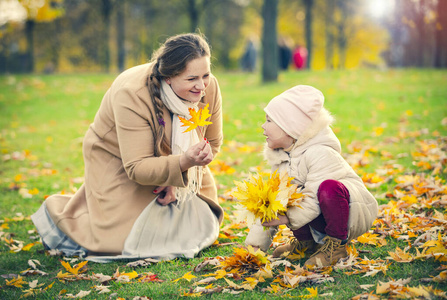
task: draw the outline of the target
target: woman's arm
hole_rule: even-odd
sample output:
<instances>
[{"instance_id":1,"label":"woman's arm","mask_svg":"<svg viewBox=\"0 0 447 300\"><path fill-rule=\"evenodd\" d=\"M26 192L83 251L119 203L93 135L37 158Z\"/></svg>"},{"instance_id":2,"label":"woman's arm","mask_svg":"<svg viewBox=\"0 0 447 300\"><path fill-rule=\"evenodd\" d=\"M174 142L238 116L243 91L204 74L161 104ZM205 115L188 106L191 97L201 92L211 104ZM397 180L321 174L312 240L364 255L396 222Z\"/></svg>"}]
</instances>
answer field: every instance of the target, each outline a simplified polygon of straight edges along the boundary
<instances>
[{"instance_id":1,"label":"woman's arm","mask_svg":"<svg viewBox=\"0 0 447 300\"><path fill-rule=\"evenodd\" d=\"M148 119L152 114L148 105L141 100L133 91L122 88L113 95L112 104L117 136L116 138L119 145L120 153L124 168L130 179L142 185L165 186L175 186L184 187L186 184L186 174L184 177L180 165L180 155L174 155L155 157L155 151L154 129Z\"/></svg>"}]
</instances>

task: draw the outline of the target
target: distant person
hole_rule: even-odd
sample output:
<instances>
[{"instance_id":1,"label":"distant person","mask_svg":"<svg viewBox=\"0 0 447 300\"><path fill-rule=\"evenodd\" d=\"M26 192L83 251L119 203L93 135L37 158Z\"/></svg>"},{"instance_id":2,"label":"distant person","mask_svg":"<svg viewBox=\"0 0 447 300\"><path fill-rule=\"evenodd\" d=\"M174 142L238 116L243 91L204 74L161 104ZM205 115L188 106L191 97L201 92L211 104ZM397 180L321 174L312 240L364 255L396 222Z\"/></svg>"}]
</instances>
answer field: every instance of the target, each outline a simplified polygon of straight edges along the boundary
<instances>
[{"instance_id":1,"label":"distant person","mask_svg":"<svg viewBox=\"0 0 447 300\"><path fill-rule=\"evenodd\" d=\"M269 248L279 225L286 225L293 231L293 237L288 244L277 247L272 254L273 257L279 257L284 254L297 254L304 251L311 255L303 265L307 267L318 266L330 266L340 259L348 257L346 246L349 241L367 232L371 227L378 213L378 204L375 198L367 189L361 179L341 155L340 143L330 127L334 119L324 107L324 95L314 87L303 85L298 85L273 98L264 109L266 113L266 121L262 126L266 140L265 157L272 171L287 172L289 177L293 178L292 183L297 184L304 197L298 206L289 207L284 215L278 215L278 219L262 223L258 222L252 226L246 239L246 244L265 251Z\"/></svg>"},{"instance_id":2,"label":"distant person","mask_svg":"<svg viewBox=\"0 0 447 300\"><path fill-rule=\"evenodd\" d=\"M252 72L256 69L257 51L257 50L253 41L252 40L248 40L243 54L240 60L241 67L243 71L248 72Z\"/></svg>"},{"instance_id":3,"label":"distant person","mask_svg":"<svg viewBox=\"0 0 447 300\"><path fill-rule=\"evenodd\" d=\"M39 210L31 217L47 249L58 249L66 255L90 255L91 260L103 262L117 258L151 258L166 260L181 257L192 258L201 250L216 242L223 217L223 210L218 202L216 186L208 165L218 152L223 140L221 95L218 83L210 70L210 48L203 36L196 34L181 34L169 38L153 55L151 62L128 69L118 76L105 94L99 109L84 138L83 147L85 166L85 182L74 195L53 195L47 198ZM189 118L189 109L202 109L208 105L211 116L206 120L213 123L201 128L201 135L196 129L185 133L178 116Z\"/></svg>"},{"instance_id":4,"label":"distant person","mask_svg":"<svg viewBox=\"0 0 447 300\"><path fill-rule=\"evenodd\" d=\"M296 69L301 70L306 68L307 66L307 61L308 53L306 48L302 46L297 46L299 47L296 47L293 53L293 62Z\"/></svg>"},{"instance_id":5,"label":"distant person","mask_svg":"<svg viewBox=\"0 0 447 300\"><path fill-rule=\"evenodd\" d=\"M279 63L280 70L288 70L292 57L292 52L285 38L281 38L279 41L278 45Z\"/></svg>"}]
</instances>

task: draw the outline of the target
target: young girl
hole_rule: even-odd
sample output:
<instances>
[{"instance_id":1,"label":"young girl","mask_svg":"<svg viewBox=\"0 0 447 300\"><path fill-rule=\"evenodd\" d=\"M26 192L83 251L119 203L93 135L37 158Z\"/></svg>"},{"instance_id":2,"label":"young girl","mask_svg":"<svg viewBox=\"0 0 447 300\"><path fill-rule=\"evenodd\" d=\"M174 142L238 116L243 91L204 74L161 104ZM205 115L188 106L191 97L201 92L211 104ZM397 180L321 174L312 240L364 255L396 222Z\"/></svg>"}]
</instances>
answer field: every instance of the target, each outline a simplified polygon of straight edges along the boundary
<instances>
[{"instance_id":1,"label":"young girl","mask_svg":"<svg viewBox=\"0 0 447 300\"><path fill-rule=\"evenodd\" d=\"M377 215L378 205L376 200L364 185L361 179L340 155L341 149L340 143L330 127L334 119L324 107L324 96L320 91L310 86L298 85L273 98L265 109L266 121L262 126L266 140L265 157L273 170L287 171L289 176L294 178L292 183L298 184L304 197L299 207L290 207L285 215L280 215L278 220L253 225L246 239L246 244L265 251L269 248L278 225L286 224L292 231L294 236L287 244L276 248L273 253L273 257L278 257L287 252L291 254L302 250L312 254L304 266L329 266L348 256L346 246L348 241L357 237L368 231Z\"/></svg>"}]
</instances>

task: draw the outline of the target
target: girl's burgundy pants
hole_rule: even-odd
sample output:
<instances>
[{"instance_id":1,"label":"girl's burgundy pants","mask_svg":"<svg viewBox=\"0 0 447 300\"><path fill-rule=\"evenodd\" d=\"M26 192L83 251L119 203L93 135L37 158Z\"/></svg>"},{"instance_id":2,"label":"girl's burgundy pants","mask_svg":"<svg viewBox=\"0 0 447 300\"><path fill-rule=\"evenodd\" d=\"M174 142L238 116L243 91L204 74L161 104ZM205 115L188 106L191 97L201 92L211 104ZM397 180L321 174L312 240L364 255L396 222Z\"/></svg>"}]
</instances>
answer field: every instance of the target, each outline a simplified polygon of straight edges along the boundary
<instances>
[{"instance_id":1,"label":"girl's burgundy pants","mask_svg":"<svg viewBox=\"0 0 447 300\"><path fill-rule=\"evenodd\" d=\"M349 204L350 195L348 190L341 182L334 180L325 180L320 184L317 196L321 210L321 214L316 218L304 226L298 229L293 231L294 236L299 240L312 240L313 238L309 226L318 231L341 240L346 240L348 232Z\"/></svg>"}]
</instances>

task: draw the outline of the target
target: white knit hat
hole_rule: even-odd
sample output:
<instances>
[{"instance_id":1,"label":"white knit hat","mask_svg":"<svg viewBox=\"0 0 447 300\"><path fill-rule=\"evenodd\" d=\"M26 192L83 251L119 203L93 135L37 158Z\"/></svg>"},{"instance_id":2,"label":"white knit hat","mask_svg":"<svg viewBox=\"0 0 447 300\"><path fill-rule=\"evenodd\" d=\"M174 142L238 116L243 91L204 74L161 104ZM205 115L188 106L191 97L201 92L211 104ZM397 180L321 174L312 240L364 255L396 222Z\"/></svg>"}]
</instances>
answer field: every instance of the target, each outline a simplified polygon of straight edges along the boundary
<instances>
[{"instance_id":1,"label":"white knit hat","mask_svg":"<svg viewBox=\"0 0 447 300\"><path fill-rule=\"evenodd\" d=\"M321 91L311 86L305 85L297 85L272 99L264 109L267 115L282 129L290 136L296 139L298 139L301 135L309 126L313 120L319 113L323 107L324 101L324 96Z\"/></svg>"}]
</instances>

